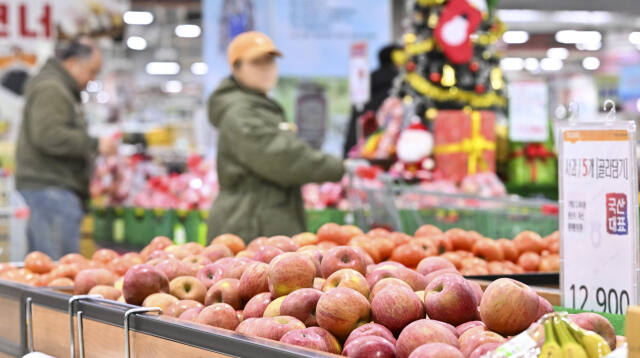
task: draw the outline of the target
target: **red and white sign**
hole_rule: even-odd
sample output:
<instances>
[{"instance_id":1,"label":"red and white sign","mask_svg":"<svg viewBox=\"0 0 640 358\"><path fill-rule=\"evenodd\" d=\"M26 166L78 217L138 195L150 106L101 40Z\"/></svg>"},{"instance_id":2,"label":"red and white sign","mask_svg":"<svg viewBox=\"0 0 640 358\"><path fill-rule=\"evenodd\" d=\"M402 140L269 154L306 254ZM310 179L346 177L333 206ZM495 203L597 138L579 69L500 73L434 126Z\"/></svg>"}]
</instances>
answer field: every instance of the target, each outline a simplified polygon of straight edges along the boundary
<instances>
[{"instance_id":1,"label":"red and white sign","mask_svg":"<svg viewBox=\"0 0 640 358\"><path fill-rule=\"evenodd\" d=\"M357 106L362 106L369 101L370 93L370 81L368 61L368 47L366 42L358 42L352 44L350 50L349 73L349 89L351 102Z\"/></svg>"},{"instance_id":2,"label":"red and white sign","mask_svg":"<svg viewBox=\"0 0 640 358\"><path fill-rule=\"evenodd\" d=\"M39 41L46 40L52 40L54 36L53 3L51 0L0 0L0 43L6 43L7 40L11 42L18 43L35 40Z\"/></svg>"}]
</instances>

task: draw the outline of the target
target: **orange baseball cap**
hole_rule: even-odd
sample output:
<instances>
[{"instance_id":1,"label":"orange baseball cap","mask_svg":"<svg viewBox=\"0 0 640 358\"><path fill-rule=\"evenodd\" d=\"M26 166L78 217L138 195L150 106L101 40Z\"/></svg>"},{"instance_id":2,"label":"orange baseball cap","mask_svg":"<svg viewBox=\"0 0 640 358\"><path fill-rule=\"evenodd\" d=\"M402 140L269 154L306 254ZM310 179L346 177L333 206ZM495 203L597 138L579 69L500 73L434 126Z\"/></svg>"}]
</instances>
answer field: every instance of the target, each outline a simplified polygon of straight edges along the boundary
<instances>
[{"instance_id":1,"label":"orange baseball cap","mask_svg":"<svg viewBox=\"0 0 640 358\"><path fill-rule=\"evenodd\" d=\"M249 60L260 56L267 53L271 53L277 56L282 56L282 54L275 46L273 42L269 37L262 33L254 31L245 32L238 35L232 40L228 47L228 61L231 66L238 60Z\"/></svg>"}]
</instances>

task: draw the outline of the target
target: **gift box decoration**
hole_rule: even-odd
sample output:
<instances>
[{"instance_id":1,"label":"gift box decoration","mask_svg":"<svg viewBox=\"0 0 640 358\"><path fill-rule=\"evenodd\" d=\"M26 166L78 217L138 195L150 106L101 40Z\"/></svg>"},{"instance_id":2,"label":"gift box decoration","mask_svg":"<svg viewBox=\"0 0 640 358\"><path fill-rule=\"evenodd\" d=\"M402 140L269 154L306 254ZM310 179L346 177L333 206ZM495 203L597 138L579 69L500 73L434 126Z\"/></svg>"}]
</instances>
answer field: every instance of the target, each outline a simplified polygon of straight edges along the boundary
<instances>
[{"instance_id":1,"label":"gift box decoration","mask_svg":"<svg viewBox=\"0 0 640 358\"><path fill-rule=\"evenodd\" d=\"M546 143L529 143L517 146L511 154L511 159L508 166L508 172L509 184L518 186L534 184L541 185L557 185L557 158L550 145Z\"/></svg>"},{"instance_id":2,"label":"gift box decoration","mask_svg":"<svg viewBox=\"0 0 640 358\"><path fill-rule=\"evenodd\" d=\"M459 182L465 177L480 172L495 172L496 145L495 124L495 113L488 111L476 111L440 110L435 118L433 127L435 147L434 152L436 167L446 179Z\"/></svg>"}]
</instances>

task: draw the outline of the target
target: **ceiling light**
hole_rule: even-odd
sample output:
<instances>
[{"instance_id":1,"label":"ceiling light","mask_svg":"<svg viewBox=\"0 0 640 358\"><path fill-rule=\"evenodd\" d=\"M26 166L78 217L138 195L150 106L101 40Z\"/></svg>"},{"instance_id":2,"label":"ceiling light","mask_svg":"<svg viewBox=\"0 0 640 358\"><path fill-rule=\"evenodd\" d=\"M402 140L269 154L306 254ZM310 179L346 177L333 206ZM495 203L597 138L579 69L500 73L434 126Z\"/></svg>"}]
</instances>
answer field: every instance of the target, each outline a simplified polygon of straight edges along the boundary
<instances>
[{"instance_id":1,"label":"ceiling light","mask_svg":"<svg viewBox=\"0 0 640 358\"><path fill-rule=\"evenodd\" d=\"M196 62L191 65L191 72L195 75L203 75L207 74L208 70L208 67L206 63L202 62Z\"/></svg>"},{"instance_id":2,"label":"ceiling light","mask_svg":"<svg viewBox=\"0 0 640 358\"><path fill-rule=\"evenodd\" d=\"M635 45L640 45L640 32L631 32L628 37L630 42Z\"/></svg>"},{"instance_id":3,"label":"ceiling light","mask_svg":"<svg viewBox=\"0 0 640 358\"><path fill-rule=\"evenodd\" d=\"M163 86L162 90L167 93L178 93L182 91L183 87L183 83L177 80L171 80L166 82Z\"/></svg>"},{"instance_id":4,"label":"ceiling light","mask_svg":"<svg viewBox=\"0 0 640 358\"><path fill-rule=\"evenodd\" d=\"M513 30L515 31L507 31L503 34L502 38L505 43L510 44L522 44L527 42L529 38L529 36L528 32L524 31L517 31Z\"/></svg>"},{"instance_id":5,"label":"ceiling light","mask_svg":"<svg viewBox=\"0 0 640 358\"><path fill-rule=\"evenodd\" d=\"M595 70L599 68L600 64L600 60L596 57L585 57L582 62L582 66L587 70Z\"/></svg>"},{"instance_id":6,"label":"ceiling light","mask_svg":"<svg viewBox=\"0 0 640 358\"><path fill-rule=\"evenodd\" d=\"M560 30L555 35L555 40L560 43L568 44L587 43L593 43L600 42L602 38L601 32L595 31L589 31L567 30Z\"/></svg>"},{"instance_id":7,"label":"ceiling light","mask_svg":"<svg viewBox=\"0 0 640 358\"><path fill-rule=\"evenodd\" d=\"M177 26L176 25L175 32L176 36L183 38L195 38L201 35L201 29L198 25L188 24L182 24Z\"/></svg>"},{"instance_id":8,"label":"ceiling light","mask_svg":"<svg viewBox=\"0 0 640 358\"><path fill-rule=\"evenodd\" d=\"M154 15L150 12L144 11L128 11L123 14L123 19L126 24L133 25L148 25L152 23L154 19Z\"/></svg>"},{"instance_id":9,"label":"ceiling light","mask_svg":"<svg viewBox=\"0 0 640 358\"><path fill-rule=\"evenodd\" d=\"M146 72L151 75L177 75L180 71L180 65L176 62L151 62L146 65Z\"/></svg>"},{"instance_id":10,"label":"ceiling light","mask_svg":"<svg viewBox=\"0 0 640 358\"><path fill-rule=\"evenodd\" d=\"M562 60L554 58L545 58L540 61L540 66L542 70L547 71L557 71L563 68L563 64Z\"/></svg>"},{"instance_id":11,"label":"ceiling light","mask_svg":"<svg viewBox=\"0 0 640 358\"><path fill-rule=\"evenodd\" d=\"M89 81L86 86L86 91L91 93L95 93L99 92L102 88L102 82L98 80L91 80L93 81Z\"/></svg>"},{"instance_id":12,"label":"ceiling light","mask_svg":"<svg viewBox=\"0 0 640 358\"><path fill-rule=\"evenodd\" d=\"M568 49L559 47L557 48L551 48L547 50L547 57L552 58L563 60L567 59L569 55L569 53Z\"/></svg>"},{"instance_id":13,"label":"ceiling light","mask_svg":"<svg viewBox=\"0 0 640 358\"><path fill-rule=\"evenodd\" d=\"M127 47L133 50L144 50L147 46L147 41L143 38L139 36L132 36L127 39Z\"/></svg>"},{"instance_id":14,"label":"ceiling light","mask_svg":"<svg viewBox=\"0 0 640 358\"><path fill-rule=\"evenodd\" d=\"M524 68L528 71L532 71L530 72L537 71L539 68L539 60L535 58L527 58L524 63Z\"/></svg>"},{"instance_id":15,"label":"ceiling light","mask_svg":"<svg viewBox=\"0 0 640 358\"><path fill-rule=\"evenodd\" d=\"M524 61L522 58L512 57L509 57L501 59L500 63L500 67L505 71L518 71L523 69L524 67Z\"/></svg>"},{"instance_id":16,"label":"ceiling light","mask_svg":"<svg viewBox=\"0 0 640 358\"><path fill-rule=\"evenodd\" d=\"M583 51L596 51L600 50L602 46L602 42L586 42L584 43L577 43L576 46L577 49Z\"/></svg>"}]
</instances>

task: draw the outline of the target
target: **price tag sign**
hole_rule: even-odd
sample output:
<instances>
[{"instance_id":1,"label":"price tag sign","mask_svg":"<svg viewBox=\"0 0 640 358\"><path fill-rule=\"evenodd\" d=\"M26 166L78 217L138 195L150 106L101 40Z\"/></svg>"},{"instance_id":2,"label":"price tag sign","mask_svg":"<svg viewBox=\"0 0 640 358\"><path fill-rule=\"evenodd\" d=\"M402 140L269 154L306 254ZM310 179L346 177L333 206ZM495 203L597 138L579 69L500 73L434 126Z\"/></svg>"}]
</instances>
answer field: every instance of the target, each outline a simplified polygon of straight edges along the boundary
<instances>
[{"instance_id":1,"label":"price tag sign","mask_svg":"<svg viewBox=\"0 0 640 358\"><path fill-rule=\"evenodd\" d=\"M638 194L636 151L636 128L634 122L609 122L605 123L584 123L559 125L558 130L560 200L561 266L561 285L563 305L572 308L620 314L625 314L627 306L638 304Z\"/></svg>"},{"instance_id":2,"label":"price tag sign","mask_svg":"<svg viewBox=\"0 0 640 358\"><path fill-rule=\"evenodd\" d=\"M549 131L548 124L548 90L545 82L537 81L521 81L509 84L509 139L518 142L543 142L547 140Z\"/></svg>"},{"instance_id":3,"label":"price tag sign","mask_svg":"<svg viewBox=\"0 0 640 358\"><path fill-rule=\"evenodd\" d=\"M351 102L357 106L361 107L369 101L370 93L370 78L369 73L367 43L365 42L358 42L352 44L350 48L349 71L349 89Z\"/></svg>"}]
</instances>

